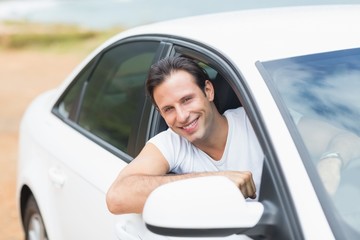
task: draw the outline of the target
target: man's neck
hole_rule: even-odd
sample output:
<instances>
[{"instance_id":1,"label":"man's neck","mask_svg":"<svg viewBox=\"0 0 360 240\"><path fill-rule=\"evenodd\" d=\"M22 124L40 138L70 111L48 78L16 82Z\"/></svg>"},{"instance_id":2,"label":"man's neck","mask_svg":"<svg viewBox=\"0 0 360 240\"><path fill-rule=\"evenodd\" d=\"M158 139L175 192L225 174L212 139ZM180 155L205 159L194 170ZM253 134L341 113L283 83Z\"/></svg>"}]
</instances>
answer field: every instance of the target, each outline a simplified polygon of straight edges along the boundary
<instances>
[{"instance_id":1,"label":"man's neck","mask_svg":"<svg viewBox=\"0 0 360 240\"><path fill-rule=\"evenodd\" d=\"M213 159L215 160L219 160L222 158L225 148L227 140L229 126L228 128L228 122L225 116L223 116L219 114L215 120L213 126L209 135L206 140L198 144L193 144L200 149L208 155Z\"/></svg>"}]
</instances>

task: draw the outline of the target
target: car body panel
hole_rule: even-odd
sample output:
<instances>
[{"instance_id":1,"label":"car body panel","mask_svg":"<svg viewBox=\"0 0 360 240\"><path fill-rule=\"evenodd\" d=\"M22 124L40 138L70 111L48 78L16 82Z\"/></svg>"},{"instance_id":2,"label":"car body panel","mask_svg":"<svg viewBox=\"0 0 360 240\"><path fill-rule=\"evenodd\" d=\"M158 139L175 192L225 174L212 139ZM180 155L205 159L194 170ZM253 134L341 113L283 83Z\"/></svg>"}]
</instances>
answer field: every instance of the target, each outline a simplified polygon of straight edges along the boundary
<instances>
[{"instance_id":1,"label":"car body panel","mask_svg":"<svg viewBox=\"0 0 360 240\"><path fill-rule=\"evenodd\" d=\"M25 114L22 128L26 128L30 132L21 136L32 136L31 140L26 140L21 154L25 154L29 167L25 166L20 169L28 169L23 173L19 173L22 177L18 182L28 185L34 193L40 207L44 220L48 225L49 237L55 239L66 239L83 238L85 233L88 238L98 239L104 237L110 239L114 234L113 217L107 210L104 196L109 186L120 170L125 164L112 154L92 142L77 131L69 127L51 113L52 106L47 100L53 91L40 96L34 101L32 111ZM101 218L101 224L93 221L94 226L90 226L84 220L84 216L95 220ZM61 144L61 141L66 139L67 145ZM29 142L33 142L35 146L28 145ZM32 162L30 155L36 158ZM63 178L63 185L58 182ZM75 232L73 226L78 226ZM42 142L47 143L45 148ZM105 219L103 213L107 213ZM84 221L84 224L77 224ZM88 158L89 154L93 157Z\"/></svg>"}]
</instances>

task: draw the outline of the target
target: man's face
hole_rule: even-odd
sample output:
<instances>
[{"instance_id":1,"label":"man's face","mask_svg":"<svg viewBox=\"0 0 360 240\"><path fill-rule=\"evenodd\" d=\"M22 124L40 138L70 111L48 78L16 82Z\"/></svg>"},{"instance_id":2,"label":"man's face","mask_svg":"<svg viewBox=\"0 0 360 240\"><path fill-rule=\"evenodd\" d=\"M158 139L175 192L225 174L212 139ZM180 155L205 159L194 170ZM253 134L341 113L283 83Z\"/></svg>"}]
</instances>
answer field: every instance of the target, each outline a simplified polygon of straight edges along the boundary
<instances>
[{"instance_id":1,"label":"man's face","mask_svg":"<svg viewBox=\"0 0 360 240\"><path fill-rule=\"evenodd\" d=\"M192 143L196 144L196 142L206 138L209 134L207 130L213 119L213 110L211 106L211 101L213 101L214 91L210 81L207 81L205 87L205 94L197 85L193 76L187 72L182 70L180 70L175 72L161 84L154 89L154 99L162 116L165 120L167 124L173 131L189 140Z\"/></svg>"}]
</instances>

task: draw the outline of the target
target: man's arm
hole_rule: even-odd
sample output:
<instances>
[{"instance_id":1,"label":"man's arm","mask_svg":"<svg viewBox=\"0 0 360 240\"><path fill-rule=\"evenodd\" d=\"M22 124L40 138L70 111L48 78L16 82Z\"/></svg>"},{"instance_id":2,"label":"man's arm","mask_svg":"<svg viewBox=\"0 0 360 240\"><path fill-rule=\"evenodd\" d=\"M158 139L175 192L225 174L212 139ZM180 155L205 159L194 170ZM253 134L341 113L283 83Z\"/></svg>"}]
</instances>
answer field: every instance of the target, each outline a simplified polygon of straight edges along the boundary
<instances>
[{"instance_id":1,"label":"man's arm","mask_svg":"<svg viewBox=\"0 0 360 240\"><path fill-rule=\"evenodd\" d=\"M139 155L127 166L122 170L108 191L106 198L107 204L109 211L115 214L136 213L142 213L145 202L150 193L157 187L166 183L183 179L196 177L217 175L226 176L236 184L245 197L256 198L255 190L256 191L251 172L228 171L224 172L208 172L200 173L178 174L167 174L169 170L169 166L168 163L159 150L151 143L146 145Z\"/></svg>"},{"instance_id":2,"label":"man's arm","mask_svg":"<svg viewBox=\"0 0 360 240\"><path fill-rule=\"evenodd\" d=\"M115 214L132 213L141 213L144 204L149 194L157 187L171 180L165 177L169 170L169 166L162 154L153 144L149 143L148 142L138 156L121 171L107 192L106 200L109 211Z\"/></svg>"}]
</instances>

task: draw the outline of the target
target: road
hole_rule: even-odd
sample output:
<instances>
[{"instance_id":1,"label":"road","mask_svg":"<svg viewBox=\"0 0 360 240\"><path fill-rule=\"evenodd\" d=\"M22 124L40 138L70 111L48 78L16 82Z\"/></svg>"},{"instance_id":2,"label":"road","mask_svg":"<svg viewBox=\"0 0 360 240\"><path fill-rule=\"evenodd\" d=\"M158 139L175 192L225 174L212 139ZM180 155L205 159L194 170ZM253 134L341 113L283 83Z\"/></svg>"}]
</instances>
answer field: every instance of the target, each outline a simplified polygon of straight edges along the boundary
<instances>
[{"instance_id":1,"label":"road","mask_svg":"<svg viewBox=\"0 0 360 240\"><path fill-rule=\"evenodd\" d=\"M19 214L17 209L16 188L16 174L18 150L18 135L20 120L26 108L33 98L43 91L57 86L84 57L84 54L74 53L60 53L30 50L23 51L17 50L0 50L0 240L23 240L24 236L20 222Z\"/></svg>"}]
</instances>

